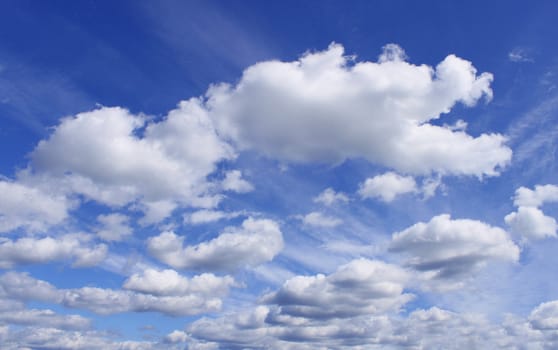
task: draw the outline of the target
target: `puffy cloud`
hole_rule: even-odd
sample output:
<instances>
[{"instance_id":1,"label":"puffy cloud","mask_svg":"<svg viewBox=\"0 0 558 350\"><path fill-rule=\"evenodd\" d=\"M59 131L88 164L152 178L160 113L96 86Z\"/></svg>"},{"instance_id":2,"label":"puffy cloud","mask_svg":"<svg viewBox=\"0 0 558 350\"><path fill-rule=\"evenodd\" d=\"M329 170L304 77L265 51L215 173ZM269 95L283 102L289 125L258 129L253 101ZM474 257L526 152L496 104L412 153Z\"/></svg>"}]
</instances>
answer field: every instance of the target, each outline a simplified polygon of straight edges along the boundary
<instances>
[{"instance_id":1,"label":"puffy cloud","mask_svg":"<svg viewBox=\"0 0 558 350\"><path fill-rule=\"evenodd\" d=\"M534 190L525 187L521 187L516 190L514 198L514 205L518 207L517 211L511 213L505 216L504 220L510 227L513 232L527 239L541 239L549 237L556 237L556 232L558 228L558 224L554 218L546 215L538 208L546 202L558 202L558 186L547 184L549 185L536 185Z\"/></svg>"},{"instance_id":2,"label":"puffy cloud","mask_svg":"<svg viewBox=\"0 0 558 350\"><path fill-rule=\"evenodd\" d=\"M230 287L234 285L234 280L231 276L220 277L207 273L195 276L190 279L180 275L176 271L168 269L164 270L146 269L142 273L134 274L127 279L123 285L123 288L143 293L147 293L155 295L183 295L191 293L200 293L206 295L212 295L223 296L227 294Z\"/></svg>"},{"instance_id":3,"label":"puffy cloud","mask_svg":"<svg viewBox=\"0 0 558 350\"><path fill-rule=\"evenodd\" d=\"M525 187L521 187L516 190L514 198L514 205L519 207L520 206L541 207L545 202L558 202L558 186L549 184L545 185L536 185L534 190Z\"/></svg>"},{"instance_id":4,"label":"puffy cloud","mask_svg":"<svg viewBox=\"0 0 558 350\"><path fill-rule=\"evenodd\" d=\"M201 345L214 348L239 349L256 349L267 348L290 349L325 349L340 350L363 349L462 349L466 348L483 349L540 349L551 344L542 338L540 332L529 328L523 320L508 321L502 325L490 323L483 315L469 314L460 314L434 307L426 310L417 309L404 318L397 316L380 316L370 315L339 319L315 320L278 315L274 310L263 309L260 305L257 309L227 315L215 319L201 318L187 327L188 338L182 338L189 343L197 342ZM240 318L253 317L261 312L260 320L246 325L240 322Z\"/></svg>"},{"instance_id":5,"label":"puffy cloud","mask_svg":"<svg viewBox=\"0 0 558 350\"><path fill-rule=\"evenodd\" d=\"M327 216L319 212L312 212L302 217L301 218L302 222L306 225L319 227L332 228L337 226L341 224L343 220L333 217Z\"/></svg>"},{"instance_id":6,"label":"puffy cloud","mask_svg":"<svg viewBox=\"0 0 558 350\"><path fill-rule=\"evenodd\" d=\"M82 267L95 265L101 262L107 255L107 246L103 244L91 244L91 235L81 234L69 234L58 237L47 237L41 238L29 237L25 237L15 240L11 240L7 238L0 238L0 268L9 268L15 265L22 264L28 264L45 263L57 260L72 260L75 267Z\"/></svg>"},{"instance_id":7,"label":"puffy cloud","mask_svg":"<svg viewBox=\"0 0 558 350\"><path fill-rule=\"evenodd\" d=\"M35 279L26 273L20 273L11 271L0 275L0 296L9 299L13 299L25 301L29 300L33 300L49 302L59 302L61 298L58 290L51 284L45 281Z\"/></svg>"},{"instance_id":8,"label":"puffy cloud","mask_svg":"<svg viewBox=\"0 0 558 350\"><path fill-rule=\"evenodd\" d=\"M255 266L273 259L283 249L283 239L278 224L271 220L249 218L244 221L241 227L227 229L217 237L207 242L203 242L196 245L183 247L184 237L178 236L172 232L165 232L148 240L148 251L157 259L175 268L186 269L203 269L230 270L247 266Z\"/></svg>"},{"instance_id":9,"label":"puffy cloud","mask_svg":"<svg viewBox=\"0 0 558 350\"><path fill-rule=\"evenodd\" d=\"M89 287L83 287L77 289L61 290L62 300L62 305L73 308L87 309L96 313L105 315L128 312L158 312L169 315L176 316L184 316L217 311L221 308L222 302L219 298L197 294L189 294L177 296L159 296L128 291Z\"/></svg>"},{"instance_id":10,"label":"puffy cloud","mask_svg":"<svg viewBox=\"0 0 558 350\"><path fill-rule=\"evenodd\" d=\"M531 313L529 317L530 324L536 329L543 330L554 330L558 331L558 300L543 303L536 307Z\"/></svg>"},{"instance_id":11,"label":"puffy cloud","mask_svg":"<svg viewBox=\"0 0 558 350\"><path fill-rule=\"evenodd\" d=\"M97 216L97 221L102 225L97 231L97 235L102 239L108 241L120 241L132 234L132 229L129 225L129 218L125 215L117 213L111 213L113 214L101 215Z\"/></svg>"},{"instance_id":12,"label":"puffy cloud","mask_svg":"<svg viewBox=\"0 0 558 350\"><path fill-rule=\"evenodd\" d=\"M345 203L349 201L349 198L344 193L336 192L331 188L327 188L316 197L312 199L315 203L319 203L323 204L327 206L330 206L336 203Z\"/></svg>"},{"instance_id":13,"label":"puffy cloud","mask_svg":"<svg viewBox=\"0 0 558 350\"><path fill-rule=\"evenodd\" d=\"M556 237L556 232L558 228L558 224L554 218L545 215L540 209L533 207L519 207L517 212L513 212L505 216L505 221L510 227L513 232L529 239L541 239L549 237Z\"/></svg>"},{"instance_id":14,"label":"puffy cloud","mask_svg":"<svg viewBox=\"0 0 558 350\"><path fill-rule=\"evenodd\" d=\"M221 278L206 274L194 277L190 281L177 275L174 281L168 281L162 286L153 286L154 279L161 278L161 275L172 275L167 272L157 272L149 271L139 275L133 275L124 285L130 290L119 290L91 287L87 287L68 289L59 289L47 282L33 278L26 273L8 272L0 277L0 296L4 298L19 301L41 301L59 304L73 308L86 309L96 313L105 315L128 312L157 312L174 316L183 316L218 311L223 303L220 297L224 296L233 282L229 276ZM190 285L183 290L184 284Z\"/></svg>"},{"instance_id":15,"label":"puffy cloud","mask_svg":"<svg viewBox=\"0 0 558 350\"><path fill-rule=\"evenodd\" d=\"M364 183L362 183L358 191L359 195L363 198L378 198L385 202L391 202L399 195L417 191L416 182L412 177L399 175L393 172L387 172L387 173L366 179Z\"/></svg>"},{"instance_id":16,"label":"puffy cloud","mask_svg":"<svg viewBox=\"0 0 558 350\"><path fill-rule=\"evenodd\" d=\"M428 277L444 282L441 288L448 288L460 286L462 282L462 277L466 277L492 260L511 261L518 261L520 250L511 240L506 232L498 227L494 227L479 221L467 219L460 219L452 220L449 214L443 214L432 218L428 223L420 222L400 232L394 233L390 246L390 251L406 253L409 257L408 265L421 272L425 272ZM452 286L451 281L458 281Z\"/></svg>"},{"instance_id":17,"label":"puffy cloud","mask_svg":"<svg viewBox=\"0 0 558 350\"><path fill-rule=\"evenodd\" d=\"M536 307L530 314L528 318L529 324L532 328L542 333L545 349L555 349L558 345L558 299L553 301L545 302Z\"/></svg>"},{"instance_id":18,"label":"puffy cloud","mask_svg":"<svg viewBox=\"0 0 558 350\"><path fill-rule=\"evenodd\" d=\"M106 204L120 206L139 199L147 203L155 203L165 200L193 206L201 205L209 189L206 182L206 176L214 171L216 163L224 159L230 159L235 156L230 146L219 139L205 110L197 99L180 102L177 109L171 111L161 122L150 121L144 116L133 115L123 108L102 108L63 119L49 138L40 142L31 155L33 172L28 175L32 181L55 181L65 186L68 190ZM154 221L154 215L149 221Z\"/></svg>"},{"instance_id":19,"label":"puffy cloud","mask_svg":"<svg viewBox=\"0 0 558 350\"><path fill-rule=\"evenodd\" d=\"M7 232L22 227L30 231L41 231L46 229L52 225L59 224L67 218L70 202L63 196L49 193L45 191L16 182L7 181L0 179L0 207L0 232Z\"/></svg>"},{"instance_id":20,"label":"puffy cloud","mask_svg":"<svg viewBox=\"0 0 558 350\"><path fill-rule=\"evenodd\" d=\"M492 75L486 72L479 75L471 63L450 54L435 68L424 65L417 66L403 61L402 50L396 46L388 46L379 62L350 62L341 45L333 44L325 51L306 54L294 62L267 61L256 64L246 69L239 83L234 86L224 84L213 86L207 93L210 114L221 134L231 139L242 149L255 149L271 157L294 162L339 162L348 158L362 157L370 161L404 173L425 174L436 172L445 174L494 175L510 161L512 151L504 145L505 138L498 134L483 134L474 138L463 131L434 125L428 122L449 111L458 101L470 107L484 96L490 99Z\"/></svg>"},{"instance_id":21,"label":"puffy cloud","mask_svg":"<svg viewBox=\"0 0 558 350\"><path fill-rule=\"evenodd\" d=\"M178 343L182 343L186 342L189 338L187 334L183 331L182 331L175 330L165 336L165 342L168 343L173 344Z\"/></svg>"},{"instance_id":22,"label":"puffy cloud","mask_svg":"<svg viewBox=\"0 0 558 350\"><path fill-rule=\"evenodd\" d=\"M376 314L392 310L396 310L411 299L412 295L403 293L403 289L408 277L407 273L399 267L378 261L363 259L358 259L340 267L330 275L319 274L314 276L297 276L287 280L279 290L264 296L263 302L280 306L282 314L286 315L316 319L342 318L365 314Z\"/></svg>"},{"instance_id":23,"label":"puffy cloud","mask_svg":"<svg viewBox=\"0 0 558 350\"><path fill-rule=\"evenodd\" d=\"M253 191L254 188L252 184L242 178L242 173L238 170L233 170L226 173L221 185L224 190L237 192L240 193L244 193L248 192Z\"/></svg>"},{"instance_id":24,"label":"puffy cloud","mask_svg":"<svg viewBox=\"0 0 558 350\"><path fill-rule=\"evenodd\" d=\"M171 200L161 200L157 201L153 201L149 202L144 201L139 207L140 210L144 212L144 216L138 222L142 225L148 225L156 223L161 221L170 216L174 210L178 206L175 202ZM213 207L213 204L209 205Z\"/></svg>"}]
</instances>

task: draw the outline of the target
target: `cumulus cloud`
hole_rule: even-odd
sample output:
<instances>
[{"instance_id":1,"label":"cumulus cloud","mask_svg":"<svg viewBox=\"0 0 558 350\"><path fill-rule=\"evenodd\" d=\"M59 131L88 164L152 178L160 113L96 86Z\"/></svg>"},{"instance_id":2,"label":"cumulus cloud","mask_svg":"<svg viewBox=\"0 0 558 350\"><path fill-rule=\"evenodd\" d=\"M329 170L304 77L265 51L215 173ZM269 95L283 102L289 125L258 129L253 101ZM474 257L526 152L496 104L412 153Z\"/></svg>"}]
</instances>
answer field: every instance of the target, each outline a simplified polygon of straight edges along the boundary
<instances>
[{"instance_id":1,"label":"cumulus cloud","mask_svg":"<svg viewBox=\"0 0 558 350\"><path fill-rule=\"evenodd\" d=\"M171 215L174 210L177 206L177 203L171 200L160 200L156 201L145 201L141 203L138 207L145 215L137 222L142 225L148 225L160 222ZM213 207L215 205L211 204L209 206Z\"/></svg>"},{"instance_id":2,"label":"cumulus cloud","mask_svg":"<svg viewBox=\"0 0 558 350\"><path fill-rule=\"evenodd\" d=\"M56 182L71 192L80 194L102 203L114 206L120 206L140 199L148 204L167 201L194 206L202 206L209 189L205 177L215 170L216 162L236 156L230 146L219 139L199 99L182 102L161 121L151 121L145 116L132 114L128 111L119 107L109 108L105 107L62 119L49 138L40 142L31 155L32 172L28 170L30 181ZM161 215L151 215L149 222Z\"/></svg>"},{"instance_id":3,"label":"cumulus cloud","mask_svg":"<svg viewBox=\"0 0 558 350\"><path fill-rule=\"evenodd\" d=\"M349 199L347 195L343 193L339 192L335 192L332 188L327 188L317 196L313 198L313 202L318 203L320 203L327 206L330 206L337 203L345 203L349 201Z\"/></svg>"},{"instance_id":4,"label":"cumulus cloud","mask_svg":"<svg viewBox=\"0 0 558 350\"><path fill-rule=\"evenodd\" d=\"M449 213L433 217L428 223L420 222L400 232L394 233L390 245L390 251L405 253L409 258L406 263L416 270L424 273L428 278L440 281L439 288L453 288L462 285L464 277L467 277L490 261L496 260L513 262L518 260L520 251L505 231L500 228L491 226L480 221L465 219L452 220Z\"/></svg>"},{"instance_id":5,"label":"cumulus cloud","mask_svg":"<svg viewBox=\"0 0 558 350\"><path fill-rule=\"evenodd\" d=\"M121 241L128 236L132 234L132 229L129 225L129 218L125 215L117 213L111 213L113 214L101 215L97 216L97 221L102 225L96 232L99 237L104 240L109 241Z\"/></svg>"},{"instance_id":6,"label":"cumulus cloud","mask_svg":"<svg viewBox=\"0 0 558 350\"><path fill-rule=\"evenodd\" d=\"M401 48L392 45L387 47L379 62L349 62L341 45L333 44L325 51L306 54L295 62L265 61L247 68L236 86L224 84L213 86L207 93L210 114L221 134L231 139L242 149L255 149L271 157L294 162L339 162L348 158L360 157L403 173L424 174L432 173L476 175L498 175L499 169L509 162L512 151L504 145L505 138L498 134L483 134L475 138L463 131L434 125L428 122L449 112L458 101L471 107L484 95L488 100L493 95L490 86L492 75L486 72L479 75L471 63L453 55L448 56L434 68L424 65L415 65L405 62Z\"/></svg>"},{"instance_id":7,"label":"cumulus cloud","mask_svg":"<svg viewBox=\"0 0 558 350\"><path fill-rule=\"evenodd\" d=\"M549 184L545 185L536 185L534 190L525 187L521 187L516 190L514 198L514 205L520 207L520 206L539 207L545 203L552 202L558 202L558 186Z\"/></svg>"},{"instance_id":8,"label":"cumulus cloud","mask_svg":"<svg viewBox=\"0 0 558 350\"><path fill-rule=\"evenodd\" d=\"M332 217L319 212L312 212L304 216L299 217L305 225L318 227L331 228L335 227L342 224L342 220L338 218Z\"/></svg>"},{"instance_id":9,"label":"cumulus cloud","mask_svg":"<svg viewBox=\"0 0 558 350\"><path fill-rule=\"evenodd\" d=\"M217 237L207 242L203 242L193 246L183 246L184 237L178 236L172 232L165 232L148 240L148 250L152 256L174 268L187 269L231 270L248 266L255 266L273 259L283 249L283 239L278 224L271 220L247 218L240 227L231 227L227 229Z\"/></svg>"},{"instance_id":10,"label":"cumulus cloud","mask_svg":"<svg viewBox=\"0 0 558 350\"><path fill-rule=\"evenodd\" d=\"M368 198L378 198L385 202L391 202L398 196L407 193L417 192L417 188L415 180L409 176L402 176L393 172L387 172L387 173L366 179L365 182L360 185L358 192L363 199Z\"/></svg>"},{"instance_id":11,"label":"cumulus cloud","mask_svg":"<svg viewBox=\"0 0 558 350\"><path fill-rule=\"evenodd\" d=\"M124 283L127 290L120 290L92 287L87 287L68 289L59 289L48 282L36 279L25 273L8 272L0 277L0 296L4 298L22 301L41 301L59 304L71 308L87 309L96 313L105 315L128 312L158 312L173 316L184 316L217 311L221 308L222 302L221 297L228 293L228 289L234 282L231 277L226 276L222 278L207 274L196 276L189 280L181 276L175 275L173 281L167 281L161 286L154 286L155 280L174 275L168 271L150 271L134 275Z\"/></svg>"},{"instance_id":12,"label":"cumulus cloud","mask_svg":"<svg viewBox=\"0 0 558 350\"><path fill-rule=\"evenodd\" d=\"M207 295L212 295L223 296L227 294L230 287L234 285L234 280L231 276L218 277L212 274L208 273L201 274L189 279L179 274L174 270L169 269L163 270L147 269L140 273L134 274L127 279L123 285L123 288L143 293L147 293L155 295L183 295L191 293L199 293Z\"/></svg>"},{"instance_id":13,"label":"cumulus cloud","mask_svg":"<svg viewBox=\"0 0 558 350\"><path fill-rule=\"evenodd\" d=\"M529 320L533 328L540 330L553 330L558 331L558 300L547 302L541 304L534 309L529 316Z\"/></svg>"},{"instance_id":14,"label":"cumulus cloud","mask_svg":"<svg viewBox=\"0 0 558 350\"><path fill-rule=\"evenodd\" d=\"M263 303L279 305L283 314L298 317L317 319L342 318L365 314L376 314L392 310L396 310L411 299L412 295L403 293L404 286L408 279L407 273L399 267L378 261L363 259L356 259L338 268L334 273L327 275L320 274L313 276L297 276L287 280L279 290L263 297Z\"/></svg>"},{"instance_id":15,"label":"cumulus cloud","mask_svg":"<svg viewBox=\"0 0 558 350\"><path fill-rule=\"evenodd\" d=\"M242 193L253 191L254 188L252 184L242 178L242 173L238 170L233 170L226 173L221 185L224 190Z\"/></svg>"},{"instance_id":16,"label":"cumulus cloud","mask_svg":"<svg viewBox=\"0 0 558 350\"><path fill-rule=\"evenodd\" d=\"M67 218L70 205L69 201L62 195L48 193L37 188L31 187L21 183L8 181L0 179L0 213L0 232L8 232L20 227L33 232L46 230L50 226L61 223Z\"/></svg>"},{"instance_id":17,"label":"cumulus cloud","mask_svg":"<svg viewBox=\"0 0 558 350\"><path fill-rule=\"evenodd\" d=\"M72 261L73 266L79 267L92 266L98 264L106 257L108 249L106 245L102 244L92 244L92 236L84 234L70 234L58 237L47 237L41 238L29 237L25 237L14 240L6 238L0 238L0 268L10 268L16 265L27 264L47 263L52 261L61 260L67 260Z\"/></svg>"},{"instance_id":18,"label":"cumulus cloud","mask_svg":"<svg viewBox=\"0 0 558 350\"><path fill-rule=\"evenodd\" d=\"M510 227L512 232L522 237L527 240L542 239L550 237L556 237L556 232L558 228L558 224L554 218L546 215L538 208L546 202L558 202L558 186L552 185L536 185L534 190L525 187L521 187L516 190L514 198L514 205L518 207L517 211L510 213L505 216L504 220Z\"/></svg>"},{"instance_id":19,"label":"cumulus cloud","mask_svg":"<svg viewBox=\"0 0 558 350\"><path fill-rule=\"evenodd\" d=\"M533 207L519 207L517 212L513 212L505 216L505 222L510 226L511 231L528 239L541 239L549 237L556 237L556 232L558 228L558 225L556 221L553 217L546 216L540 209Z\"/></svg>"},{"instance_id":20,"label":"cumulus cloud","mask_svg":"<svg viewBox=\"0 0 558 350\"><path fill-rule=\"evenodd\" d=\"M292 349L323 349L344 350L365 348L376 349L456 349L551 349L556 343L556 337L552 338L552 330L541 331L534 328L524 319L516 317L507 317L502 324L492 323L481 314L462 314L434 307L427 309L417 309L404 317L392 315L368 315L339 319L315 320L281 315L275 310L260 306L251 310L246 310L216 318L202 318L188 326L186 332L176 332L175 340L199 344L200 348L255 349L267 348Z\"/></svg>"}]
</instances>

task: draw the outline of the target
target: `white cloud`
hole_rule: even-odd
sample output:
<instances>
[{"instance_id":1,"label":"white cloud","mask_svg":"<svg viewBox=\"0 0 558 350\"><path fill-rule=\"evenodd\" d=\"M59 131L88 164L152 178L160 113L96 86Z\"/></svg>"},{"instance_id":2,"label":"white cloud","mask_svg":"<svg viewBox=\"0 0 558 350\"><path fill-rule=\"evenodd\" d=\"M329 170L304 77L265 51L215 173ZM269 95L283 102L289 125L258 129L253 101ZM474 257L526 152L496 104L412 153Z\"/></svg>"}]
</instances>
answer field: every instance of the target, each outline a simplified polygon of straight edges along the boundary
<instances>
[{"instance_id":1,"label":"white cloud","mask_svg":"<svg viewBox=\"0 0 558 350\"><path fill-rule=\"evenodd\" d=\"M423 272L429 279L433 279L440 283L436 288L447 289L461 286L467 277L490 261L494 260L509 261L518 261L520 250L513 242L505 231L497 227L493 227L480 221L465 219L452 220L449 214L443 214L432 218L428 223L419 222L402 231L393 234L390 251L406 253L409 257L407 264L418 271Z\"/></svg>"},{"instance_id":2,"label":"white cloud","mask_svg":"<svg viewBox=\"0 0 558 350\"><path fill-rule=\"evenodd\" d=\"M363 259L356 259L340 267L330 275L319 274L314 276L297 276L286 281L280 289L263 297L263 302L280 306L282 314L298 317L317 319L340 318L366 314L376 314L392 310L396 310L411 299L412 295L403 293L403 288L409 277L405 271L399 267L378 261Z\"/></svg>"},{"instance_id":3,"label":"white cloud","mask_svg":"<svg viewBox=\"0 0 558 350\"><path fill-rule=\"evenodd\" d=\"M541 330L553 330L558 331L558 300L547 302L541 304L534 309L529 316L529 320L533 328Z\"/></svg>"},{"instance_id":4,"label":"white cloud","mask_svg":"<svg viewBox=\"0 0 558 350\"><path fill-rule=\"evenodd\" d=\"M151 341L119 341L114 339L114 334L92 330L82 330L78 331L70 330L65 330L47 326L43 327L7 328L1 339L4 350L51 349L64 350L152 350L164 348L171 350L179 350L179 348L166 344L164 346Z\"/></svg>"},{"instance_id":5,"label":"white cloud","mask_svg":"<svg viewBox=\"0 0 558 350\"><path fill-rule=\"evenodd\" d=\"M233 170L226 173L221 185L224 190L228 191L232 191L240 193L244 193L248 192L253 191L254 188L252 184L242 178L242 173L238 170Z\"/></svg>"},{"instance_id":6,"label":"white cloud","mask_svg":"<svg viewBox=\"0 0 558 350\"><path fill-rule=\"evenodd\" d=\"M9 268L21 264L29 264L46 263L58 260L68 260L72 261L74 266L79 267L91 266L99 263L107 256L107 246L103 244L91 244L92 236L83 234L69 234L58 237L47 237L41 238L29 237L25 237L15 240L11 240L7 238L0 238L0 268Z\"/></svg>"},{"instance_id":7,"label":"white cloud","mask_svg":"<svg viewBox=\"0 0 558 350\"><path fill-rule=\"evenodd\" d=\"M315 203L319 203L323 204L327 206L330 206L336 203L345 203L349 201L349 198L344 193L336 192L331 188L327 188L316 197L312 199Z\"/></svg>"},{"instance_id":8,"label":"white cloud","mask_svg":"<svg viewBox=\"0 0 558 350\"><path fill-rule=\"evenodd\" d=\"M322 213L318 212L312 212L299 218L302 220L303 224L311 226L328 228L332 228L342 224L342 220L338 218L327 216Z\"/></svg>"},{"instance_id":9,"label":"white cloud","mask_svg":"<svg viewBox=\"0 0 558 350\"><path fill-rule=\"evenodd\" d=\"M360 185L358 192L362 198L378 198L385 202L391 202L398 196L407 193L417 192L416 182L412 177L399 175L393 172L387 172L387 173L366 179L364 183Z\"/></svg>"},{"instance_id":10,"label":"white cloud","mask_svg":"<svg viewBox=\"0 0 558 350\"><path fill-rule=\"evenodd\" d=\"M229 276L221 278L207 274L196 276L189 280L184 279L179 276L174 279L175 285L168 280L166 286L153 286L154 279L161 278L162 275L171 275L167 272L152 272L137 275L125 282L129 290L120 290L92 287L87 287L68 289L59 289L47 282L33 278L25 273L9 272L0 276L0 297L19 301L41 301L59 304L71 308L86 309L102 315L129 312L158 312L173 316L183 316L218 311L222 305L221 297L228 293L228 288L233 282ZM182 289L184 282L189 284L188 288Z\"/></svg>"},{"instance_id":11,"label":"white cloud","mask_svg":"<svg viewBox=\"0 0 558 350\"><path fill-rule=\"evenodd\" d=\"M140 273L134 274L127 279L123 285L123 288L143 293L147 293L155 295L184 295L192 293L198 293L206 295L221 296L228 294L229 288L234 285L234 280L231 276L218 277L212 274L206 273L195 276L190 279L180 275L176 271L168 269L164 270L147 269Z\"/></svg>"},{"instance_id":12,"label":"white cloud","mask_svg":"<svg viewBox=\"0 0 558 350\"><path fill-rule=\"evenodd\" d=\"M202 210L196 211L184 217L184 221L195 225L199 224L203 224L218 221L224 219L228 219L240 216L243 213L239 212L227 212L215 210L206 210Z\"/></svg>"},{"instance_id":13,"label":"white cloud","mask_svg":"<svg viewBox=\"0 0 558 350\"><path fill-rule=\"evenodd\" d=\"M548 202L558 202L558 186L547 184L549 185L536 185L534 190L525 187L521 187L516 190L514 198L514 205L518 207L517 211L507 214L504 219L514 233L527 239L543 239L549 237L556 237L556 233L558 226L556 220L552 217L545 215L539 207Z\"/></svg>"},{"instance_id":14,"label":"white cloud","mask_svg":"<svg viewBox=\"0 0 558 350\"><path fill-rule=\"evenodd\" d=\"M148 240L148 249L152 256L175 268L184 269L203 269L230 270L247 266L255 266L273 259L283 248L283 239L278 224L271 220L249 218L244 221L241 227L227 229L217 237L207 242L203 242L196 245L183 247L184 237L178 236L172 232L165 232Z\"/></svg>"},{"instance_id":15,"label":"white cloud","mask_svg":"<svg viewBox=\"0 0 558 350\"><path fill-rule=\"evenodd\" d=\"M99 237L104 240L109 241L121 241L128 236L132 234L132 229L129 225L129 217L125 215L117 213L111 213L113 214L101 215L97 216L97 221L102 225L96 232Z\"/></svg>"},{"instance_id":16,"label":"white cloud","mask_svg":"<svg viewBox=\"0 0 558 350\"><path fill-rule=\"evenodd\" d=\"M144 201L139 207L140 210L144 212L144 216L138 221L142 225L148 225L160 222L171 215L174 210L178 206L175 202L171 200L161 200L157 201L148 202Z\"/></svg>"},{"instance_id":17,"label":"white cloud","mask_svg":"<svg viewBox=\"0 0 558 350\"><path fill-rule=\"evenodd\" d=\"M123 108L102 108L63 119L48 139L40 142L31 155L32 170L27 173L28 181L55 183L69 191L74 192L108 205L120 206L139 199L148 204L163 201L170 201L185 205L197 206L209 190L205 177L214 171L216 163L235 156L230 146L219 139L205 110L197 99L180 102L177 109L170 111L164 119L158 122L150 121L144 116L133 115ZM152 214L148 222L163 216Z\"/></svg>"},{"instance_id":18,"label":"white cloud","mask_svg":"<svg viewBox=\"0 0 558 350\"><path fill-rule=\"evenodd\" d=\"M41 231L45 230L50 226L63 222L67 218L70 202L63 196L49 193L36 188L30 187L20 183L7 181L0 179L0 221L0 232L7 232L22 227L30 231Z\"/></svg>"},{"instance_id":19,"label":"white cloud","mask_svg":"<svg viewBox=\"0 0 558 350\"><path fill-rule=\"evenodd\" d=\"M182 331L175 330L165 336L165 342L168 343L173 344L178 343L182 343L186 342L189 338L186 332Z\"/></svg>"},{"instance_id":20,"label":"white cloud","mask_svg":"<svg viewBox=\"0 0 558 350\"><path fill-rule=\"evenodd\" d=\"M339 162L348 158L361 157L403 173L426 174L437 172L445 174L486 175L497 175L500 167L506 166L511 157L511 150L504 145L505 138L498 134L483 134L474 138L461 130L457 131L427 123L447 112L459 101L470 107L484 96L490 99L492 75L488 72L478 75L471 63L453 55L448 56L435 68L424 65L417 66L401 60L402 52L393 45L388 47L380 63L368 62L349 64L342 45L332 44L326 51L306 54L297 61L291 62L270 61L258 63L246 69L240 82L234 86L223 84L214 86L207 92L210 114L221 134L232 139L242 149L255 149L269 156L283 160L299 162Z\"/></svg>"},{"instance_id":21,"label":"white cloud","mask_svg":"<svg viewBox=\"0 0 558 350\"><path fill-rule=\"evenodd\" d=\"M514 198L514 205L519 207L520 206L541 207L544 203L551 202L558 202L558 186L549 184L545 185L536 185L534 190L525 187L521 187L516 190Z\"/></svg>"},{"instance_id":22,"label":"white cloud","mask_svg":"<svg viewBox=\"0 0 558 350\"><path fill-rule=\"evenodd\" d=\"M108 315L117 313L132 312L158 312L173 316L184 316L217 311L222 307L222 302L220 298L198 294L189 294L177 296L158 296L150 294L138 293L128 291L89 287L83 287L78 289L62 290L62 305L73 308L86 309L102 315Z\"/></svg>"},{"instance_id":23,"label":"white cloud","mask_svg":"<svg viewBox=\"0 0 558 350\"><path fill-rule=\"evenodd\" d=\"M558 224L554 218L545 215L540 209L533 207L519 207L517 211L509 214L505 216L505 221L511 228L512 232L529 239L543 239L549 237L556 237L556 232L558 228Z\"/></svg>"},{"instance_id":24,"label":"white cloud","mask_svg":"<svg viewBox=\"0 0 558 350\"><path fill-rule=\"evenodd\" d=\"M22 309L20 310L12 310L5 312L0 312L0 322L9 324L26 325L54 327L60 329L73 329L77 330L89 328L91 324L90 320L79 315L60 315L49 309Z\"/></svg>"}]
</instances>

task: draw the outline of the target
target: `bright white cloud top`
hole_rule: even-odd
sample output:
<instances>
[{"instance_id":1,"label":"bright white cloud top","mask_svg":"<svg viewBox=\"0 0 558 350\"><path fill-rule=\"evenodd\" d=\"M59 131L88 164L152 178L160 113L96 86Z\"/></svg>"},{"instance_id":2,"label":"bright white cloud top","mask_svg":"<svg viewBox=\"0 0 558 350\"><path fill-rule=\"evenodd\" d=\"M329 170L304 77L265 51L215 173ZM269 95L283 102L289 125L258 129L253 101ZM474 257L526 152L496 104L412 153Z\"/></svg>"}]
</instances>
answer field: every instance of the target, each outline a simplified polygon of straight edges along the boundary
<instances>
[{"instance_id":1,"label":"bright white cloud top","mask_svg":"<svg viewBox=\"0 0 558 350\"><path fill-rule=\"evenodd\" d=\"M517 11L538 22L509 21L490 4L451 5L459 17L442 5L357 3L291 7L288 2L250 3L206 2L122 3L46 5L12 3L0 15L3 45L0 54L0 137L4 142L0 159L0 349L144 350L223 349L334 349L553 349L558 347L558 283L552 274L558 263L558 206L557 161L558 69L555 60L555 6L541 4L529 10L510 1L506 13ZM537 29L536 46L525 29L516 37L513 33L524 27Z\"/></svg>"},{"instance_id":2,"label":"bright white cloud top","mask_svg":"<svg viewBox=\"0 0 558 350\"><path fill-rule=\"evenodd\" d=\"M477 71L470 62L453 55L448 56L434 68L424 65L414 65L404 61L402 55L385 51L379 62L351 61L340 44L333 44L325 51L308 53L295 62L272 61L259 63L245 70L242 78L236 86L218 85L208 91L208 105L219 132L233 140L242 149L255 149L271 157L296 162L340 162L348 158L361 157L399 171L420 174L435 172L446 174L497 175L500 168L508 164L512 151L504 145L505 136L491 133L473 137L462 131L456 131L428 123L446 113L458 102L473 107L482 96L489 100L493 95L490 87L493 77L488 72L477 75ZM393 44L384 50L395 50Z\"/></svg>"}]
</instances>

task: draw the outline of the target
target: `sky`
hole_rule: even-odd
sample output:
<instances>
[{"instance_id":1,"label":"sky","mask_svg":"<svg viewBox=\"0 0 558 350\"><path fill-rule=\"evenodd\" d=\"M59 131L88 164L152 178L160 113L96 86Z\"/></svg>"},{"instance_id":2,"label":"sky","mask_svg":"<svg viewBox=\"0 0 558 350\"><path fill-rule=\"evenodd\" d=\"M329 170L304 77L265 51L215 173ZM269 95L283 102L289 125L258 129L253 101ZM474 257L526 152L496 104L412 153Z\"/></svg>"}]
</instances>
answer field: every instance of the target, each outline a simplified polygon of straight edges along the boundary
<instances>
[{"instance_id":1,"label":"sky","mask_svg":"<svg viewBox=\"0 0 558 350\"><path fill-rule=\"evenodd\" d=\"M2 349L473 349L554 349L558 347L558 189L556 152L558 145L558 56L555 2L407 1L12 1L0 1L0 342Z\"/></svg>"}]
</instances>

